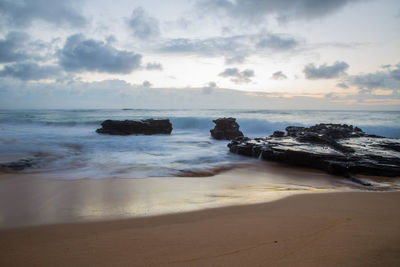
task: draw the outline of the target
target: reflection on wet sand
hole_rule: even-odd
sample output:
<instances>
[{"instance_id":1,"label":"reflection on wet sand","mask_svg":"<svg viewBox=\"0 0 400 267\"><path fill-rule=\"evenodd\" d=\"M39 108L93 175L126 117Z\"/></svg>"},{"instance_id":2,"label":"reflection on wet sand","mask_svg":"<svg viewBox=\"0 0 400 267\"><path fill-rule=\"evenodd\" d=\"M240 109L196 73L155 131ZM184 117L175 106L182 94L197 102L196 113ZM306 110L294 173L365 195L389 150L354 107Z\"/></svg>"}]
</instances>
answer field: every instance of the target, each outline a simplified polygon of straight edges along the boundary
<instances>
[{"instance_id":1,"label":"reflection on wet sand","mask_svg":"<svg viewBox=\"0 0 400 267\"><path fill-rule=\"evenodd\" d=\"M0 179L0 227L13 227L27 225L114 219L145 216L188 211L232 205L239 205L272 201L290 195L301 193L328 192L339 191L360 190L359 186L343 182L341 179L313 170L293 168L286 168L278 163L264 163L230 170L211 177L178 177L135 179L91 179L67 180L43 178L20 174L1 174Z\"/></svg>"}]
</instances>

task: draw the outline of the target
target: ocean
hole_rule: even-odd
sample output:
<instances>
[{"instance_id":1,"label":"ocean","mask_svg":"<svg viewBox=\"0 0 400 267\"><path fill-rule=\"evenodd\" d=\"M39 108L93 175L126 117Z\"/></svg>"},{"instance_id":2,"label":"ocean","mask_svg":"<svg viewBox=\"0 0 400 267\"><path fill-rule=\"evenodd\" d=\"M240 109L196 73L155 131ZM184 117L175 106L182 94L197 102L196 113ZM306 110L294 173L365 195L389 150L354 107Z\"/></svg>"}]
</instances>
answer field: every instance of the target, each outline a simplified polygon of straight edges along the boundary
<instances>
[{"instance_id":1,"label":"ocean","mask_svg":"<svg viewBox=\"0 0 400 267\"><path fill-rule=\"evenodd\" d=\"M170 109L166 110L136 109L108 110L98 109L96 110L0 110L0 163L33 158L38 159L38 164L22 172L37 173L45 177L66 179L97 178L139 178L181 176L187 174L199 176L240 164L253 163L257 160L230 153L227 147L228 142L211 139L209 130L215 126L212 120L222 117L235 117L244 135L250 137L265 137L277 130L284 130L288 125L309 126L319 123L343 123L360 127L367 133L400 139L400 111L332 111L310 110L228 110L210 109L204 110ZM169 118L173 126L172 135L159 135L145 136L141 135L121 136L102 135L94 132L106 118L122 120L129 119L136 120L150 118L159 119Z\"/></svg>"}]
</instances>

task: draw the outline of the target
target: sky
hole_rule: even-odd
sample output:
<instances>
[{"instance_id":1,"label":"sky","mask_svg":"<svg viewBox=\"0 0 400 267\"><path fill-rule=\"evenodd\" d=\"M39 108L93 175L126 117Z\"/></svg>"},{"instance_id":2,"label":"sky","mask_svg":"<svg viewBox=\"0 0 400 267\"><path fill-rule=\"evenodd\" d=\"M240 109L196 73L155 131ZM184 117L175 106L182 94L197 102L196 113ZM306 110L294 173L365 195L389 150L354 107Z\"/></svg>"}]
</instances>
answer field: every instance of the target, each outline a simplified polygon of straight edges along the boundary
<instances>
[{"instance_id":1,"label":"sky","mask_svg":"<svg viewBox=\"0 0 400 267\"><path fill-rule=\"evenodd\" d=\"M0 108L240 108L279 109L400 110L400 1L396 0L208 0L131 1L81 0L0 0Z\"/></svg>"}]
</instances>

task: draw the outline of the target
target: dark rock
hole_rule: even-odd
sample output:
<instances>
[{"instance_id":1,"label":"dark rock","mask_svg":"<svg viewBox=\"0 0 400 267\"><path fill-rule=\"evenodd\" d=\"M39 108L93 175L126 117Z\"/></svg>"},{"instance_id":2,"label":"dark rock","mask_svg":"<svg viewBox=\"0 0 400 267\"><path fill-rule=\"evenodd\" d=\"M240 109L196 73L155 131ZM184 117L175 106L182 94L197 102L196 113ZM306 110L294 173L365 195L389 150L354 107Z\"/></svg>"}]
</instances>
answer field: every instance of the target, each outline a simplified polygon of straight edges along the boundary
<instances>
[{"instance_id":1,"label":"dark rock","mask_svg":"<svg viewBox=\"0 0 400 267\"><path fill-rule=\"evenodd\" d=\"M33 167L35 163L35 160L33 159L20 159L20 160L12 162L5 163L1 163L0 166L0 170L5 171L19 171L24 170L24 169Z\"/></svg>"},{"instance_id":2,"label":"dark rock","mask_svg":"<svg viewBox=\"0 0 400 267\"><path fill-rule=\"evenodd\" d=\"M239 130L239 126L236 122L236 118L221 118L212 121L216 124L214 128L215 129L210 130L211 135L214 139L221 140L232 140L239 137L243 137L243 133Z\"/></svg>"},{"instance_id":3,"label":"dark rock","mask_svg":"<svg viewBox=\"0 0 400 267\"><path fill-rule=\"evenodd\" d=\"M286 134L282 131L276 130L278 131L274 131L274 134L273 132L272 137L282 137Z\"/></svg>"},{"instance_id":4,"label":"dark rock","mask_svg":"<svg viewBox=\"0 0 400 267\"><path fill-rule=\"evenodd\" d=\"M289 126L285 129L286 131L288 136L296 137L298 135L302 133L303 133L306 128L305 127Z\"/></svg>"},{"instance_id":5,"label":"dark rock","mask_svg":"<svg viewBox=\"0 0 400 267\"><path fill-rule=\"evenodd\" d=\"M380 146L387 149L395 151L400 152L400 144L398 143L385 142L381 144L378 145Z\"/></svg>"},{"instance_id":6,"label":"dark rock","mask_svg":"<svg viewBox=\"0 0 400 267\"><path fill-rule=\"evenodd\" d=\"M102 128L96 130L97 133L115 135L121 135L142 134L146 135L159 134L170 134L172 131L172 125L168 119L157 120L153 119L149 119L145 120L126 120L122 121L118 120L107 120L102 123Z\"/></svg>"},{"instance_id":7,"label":"dark rock","mask_svg":"<svg viewBox=\"0 0 400 267\"><path fill-rule=\"evenodd\" d=\"M19 159L14 161L2 163L0 163L0 172L6 172L21 171L30 168L35 168L39 167L45 163L55 159L54 158L53 156L49 154L40 152L30 156L26 158Z\"/></svg>"},{"instance_id":8,"label":"dark rock","mask_svg":"<svg viewBox=\"0 0 400 267\"><path fill-rule=\"evenodd\" d=\"M334 124L319 124L308 128L291 126L286 128L287 132L286 136L277 136L273 135L265 138L248 139L237 139L232 141L228 146L233 153L296 165L324 170L331 174L345 176L353 181L365 185L369 185L354 175L361 174L383 176L400 176L400 140L387 138L366 134L360 128L346 125Z\"/></svg>"}]
</instances>

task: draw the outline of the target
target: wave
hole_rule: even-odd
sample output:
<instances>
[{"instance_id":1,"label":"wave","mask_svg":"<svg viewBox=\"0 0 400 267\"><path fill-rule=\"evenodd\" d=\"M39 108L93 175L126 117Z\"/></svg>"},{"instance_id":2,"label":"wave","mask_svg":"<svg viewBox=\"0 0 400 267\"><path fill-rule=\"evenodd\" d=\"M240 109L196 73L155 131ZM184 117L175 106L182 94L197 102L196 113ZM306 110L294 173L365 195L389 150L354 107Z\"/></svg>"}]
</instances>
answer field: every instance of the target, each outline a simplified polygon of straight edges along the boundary
<instances>
[{"instance_id":1,"label":"wave","mask_svg":"<svg viewBox=\"0 0 400 267\"><path fill-rule=\"evenodd\" d=\"M231 164L225 165L209 168L202 169L188 170L183 170L176 174L175 175L179 177L209 177L214 176L221 173L240 168L244 168L253 165L251 164L243 164L237 163L239 164Z\"/></svg>"},{"instance_id":2,"label":"wave","mask_svg":"<svg viewBox=\"0 0 400 267\"><path fill-rule=\"evenodd\" d=\"M277 130L283 131L286 127L291 125L307 127L313 125L308 123L294 123L289 121L273 122L261 119L243 118L238 118L237 121L240 126L240 130L246 135L250 137L263 137L271 134ZM88 126L92 128L100 127L103 120L71 121L73 120L61 121L41 121L29 119L0 119L0 124L22 125L24 124L29 125L63 127L83 127ZM207 132L215 126L213 122L217 117L179 117L170 119L174 130L192 131L194 130ZM364 130L367 133L392 138L400 138L400 127L396 126L375 126L358 124L357 126ZM160 119L162 118L150 117L156 119ZM149 116L142 119L150 118Z\"/></svg>"},{"instance_id":3,"label":"wave","mask_svg":"<svg viewBox=\"0 0 400 267\"><path fill-rule=\"evenodd\" d=\"M0 124L21 125L35 125L62 126L74 126L95 125L99 125L105 120L89 120L85 121L79 120L74 120L56 121L40 120L28 118L8 118L6 119L0 119Z\"/></svg>"},{"instance_id":4,"label":"wave","mask_svg":"<svg viewBox=\"0 0 400 267\"><path fill-rule=\"evenodd\" d=\"M353 112L337 111L333 112L307 111L286 111L264 110L208 110L204 111L186 110L153 110L126 109L117 111L99 110L46 111L36 111L32 113L26 112L0 112L0 125L25 125L59 127L81 127L94 128L99 127L104 120L109 119L131 119L135 120L152 118L157 119L163 119L170 118L174 131L185 131L203 133L208 133L210 129L214 128L213 120L222 117L236 117L241 130L246 136L253 137L262 137L272 134L275 130L279 130L283 131L286 127L291 125L300 126L309 126L319 123L343 123L352 124L361 128L368 133L394 138L400 138L400 126L398 126L399 112Z\"/></svg>"}]
</instances>

